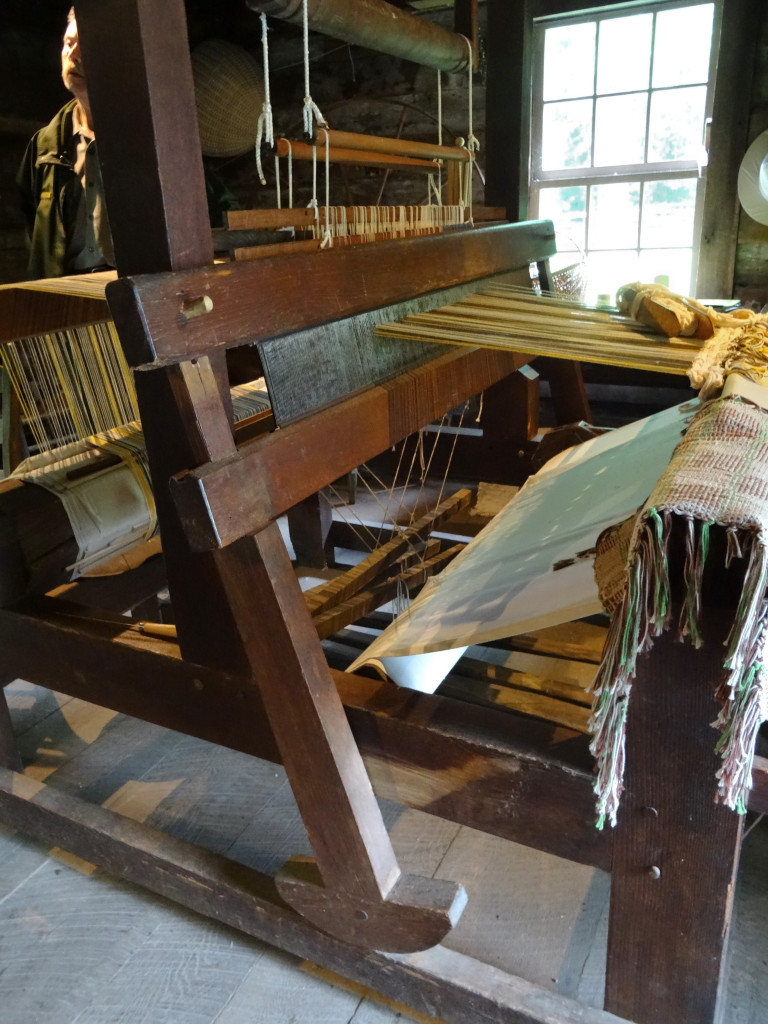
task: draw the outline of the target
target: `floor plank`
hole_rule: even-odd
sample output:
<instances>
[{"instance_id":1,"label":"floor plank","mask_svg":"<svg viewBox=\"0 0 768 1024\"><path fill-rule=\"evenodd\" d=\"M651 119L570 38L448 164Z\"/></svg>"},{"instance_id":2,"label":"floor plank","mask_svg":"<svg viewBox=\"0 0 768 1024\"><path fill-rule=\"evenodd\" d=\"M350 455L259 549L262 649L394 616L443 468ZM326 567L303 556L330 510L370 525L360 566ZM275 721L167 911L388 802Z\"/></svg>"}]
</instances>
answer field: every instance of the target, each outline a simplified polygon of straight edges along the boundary
<instances>
[{"instance_id":1,"label":"floor plank","mask_svg":"<svg viewBox=\"0 0 768 1024\"><path fill-rule=\"evenodd\" d=\"M88 875L62 862L41 846L0 825L0 1018L4 1024L221 1024L389 1024L406 1018L396 1009L307 973L298 960L95 871ZM283 769L118 715L107 717L91 705L75 701L68 711L38 688L12 684L21 700L11 711L29 762L27 772L44 774L47 782L271 872L291 854L310 851ZM462 880L471 896L466 912L445 945L597 1007L602 999L607 919L607 876L382 800L382 812L404 869ZM727 1021L731 1024L763 1024L768 1017L768 945L763 924L768 918L768 822L763 821L747 836L737 894Z\"/></svg>"},{"instance_id":2,"label":"floor plank","mask_svg":"<svg viewBox=\"0 0 768 1024\"><path fill-rule=\"evenodd\" d=\"M441 877L461 879L469 895L468 905L459 923L444 941L445 946L474 956L488 963L553 990L569 941L570 933L580 912L592 878L592 869L463 827L437 873Z\"/></svg>"}]
</instances>

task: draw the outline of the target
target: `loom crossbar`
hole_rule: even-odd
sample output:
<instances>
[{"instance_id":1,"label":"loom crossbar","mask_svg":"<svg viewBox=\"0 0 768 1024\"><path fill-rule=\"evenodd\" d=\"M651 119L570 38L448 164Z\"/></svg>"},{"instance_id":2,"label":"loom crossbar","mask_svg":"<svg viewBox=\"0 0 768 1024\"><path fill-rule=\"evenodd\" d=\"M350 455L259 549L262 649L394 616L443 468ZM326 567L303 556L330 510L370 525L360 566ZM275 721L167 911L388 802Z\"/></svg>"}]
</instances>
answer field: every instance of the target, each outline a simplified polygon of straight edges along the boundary
<instances>
[{"instance_id":1,"label":"loom crossbar","mask_svg":"<svg viewBox=\"0 0 768 1024\"><path fill-rule=\"evenodd\" d=\"M343 247L317 253L270 257L262 260L153 275L120 278L107 286L107 298L115 315L130 321L133 328L121 335L129 365L139 368L153 363L165 365L346 317L457 284L509 270L553 255L556 250L553 222L544 220L510 225L492 225L473 230L455 232L448 237L431 236L358 247ZM211 301L210 312L189 318L185 313L191 304L205 296Z\"/></svg>"}]
</instances>

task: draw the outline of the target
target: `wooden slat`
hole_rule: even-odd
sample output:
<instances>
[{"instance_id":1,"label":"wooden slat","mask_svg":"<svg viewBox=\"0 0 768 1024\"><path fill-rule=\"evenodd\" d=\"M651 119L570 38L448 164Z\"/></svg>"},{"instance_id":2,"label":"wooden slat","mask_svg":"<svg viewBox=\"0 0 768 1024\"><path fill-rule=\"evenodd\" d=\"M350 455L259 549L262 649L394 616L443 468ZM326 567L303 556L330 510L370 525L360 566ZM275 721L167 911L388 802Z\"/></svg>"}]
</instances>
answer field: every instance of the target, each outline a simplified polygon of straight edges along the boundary
<instances>
[{"instance_id":1,"label":"wooden slat","mask_svg":"<svg viewBox=\"0 0 768 1024\"><path fill-rule=\"evenodd\" d=\"M496 225L440 236L385 242L375 246L331 249L317 254L299 254L164 275L144 275L112 282L106 290L112 310L134 328L121 339L131 366L178 361L233 345L279 335L407 299L462 282L516 268L554 253L554 230L549 220L512 225ZM205 296L212 300L212 311L189 320L182 315L183 304Z\"/></svg>"},{"instance_id":2,"label":"wooden slat","mask_svg":"<svg viewBox=\"0 0 768 1024\"><path fill-rule=\"evenodd\" d=\"M325 242L320 237L293 241L287 239L273 244L264 244L234 248L234 258L239 261L267 258L271 256L321 252L325 249ZM355 247L361 245L378 244L393 237L393 231L388 234L380 232L374 234L340 235L334 236L333 247ZM441 234L444 229L440 226L427 226L404 230L397 236L403 238L420 237Z\"/></svg>"},{"instance_id":3,"label":"wooden slat","mask_svg":"<svg viewBox=\"0 0 768 1024\"><path fill-rule=\"evenodd\" d=\"M191 544L201 549L226 545L247 534L256 531L312 493L381 452L445 411L505 376L527 360L524 355L479 351L450 353L389 383L372 389L245 446L230 460L205 465L174 480L171 487Z\"/></svg>"},{"instance_id":4,"label":"wooden slat","mask_svg":"<svg viewBox=\"0 0 768 1024\"><path fill-rule=\"evenodd\" d=\"M358 593L348 601L341 602L313 617L313 623L320 638L324 639L350 623L392 600L404 589L409 594L422 586L426 579L442 570L465 546L460 544L452 547L397 573L390 579L374 585Z\"/></svg>"},{"instance_id":5,"label":"wooden slat","mask_svg":"<svg viewBox=\"0 0 768 1024\"><path fill-rule=\"evenodd\" d=\"M466 148L457 146L448 146L399 138L386 138L336 130L328 130L328 141L330 146L369 152L391 153L424 159L429 161L440 160L451 160L465 163L469 161L469 152ZM316 136L320 154L324 153L325 135L321 129Z\"/></svg>"},{"instance_id":6,"label":"wooden slat","mask_svg":"<svg viewBox=\"0 0 768 1024\"><path fill-rule=\"evenodd\" d=\"M596 664L600 663L607 630L605 626L595 625L591 623L578 621L511 637L507 640L496 642L501 646L507 647L514 650L527 651Z\"/></svg>"},{"instance_id":7,"label":"wooden slat","mask_svg":"<svg viewBox=\"0 0 768 1024\"><path fill-rule=\"evenodd\" d=\"M23 337L90 323L106 321L109 316L106 300L70 294L58 294L47 291L38 291L22 286L0 286L0 344Z\"/></svg>"},{"instance_id":8,"label":"wooden slat","mask_svg":"<svg viewBox=\"0 0 768 1024\"><path fill-rule=\"evenodd\" d=\"M304 592L305 601L313 617L347 599L384 571L397 558L412 547L415 542L422 540L427 533L437 527L454 513L469 506L473 498L473 493L465 488L441 502L433 511L421 517L406 530L400 531L388 542L378 547L362 561L344 573L327 582Z\"/></svg>"},{"instance_id":9,"label":"wooden slat","mask_svg":"<svg viewBox=\"0 0 768 1024\"><path fill-rule=\"evenodd\" d=\"M329 145L327 155L329 163L426 173L436 173L439 167L433 160L419 159L408 156L385 152L377 152L359 149L345 149L337 146ZM293 159L303 161L326 160L326 149L324 140L321 136L316 147L306 143L289 141L281 138L276 141L276 151L278 156L286 158L290 151Z\"/></svg>"},{"instance_id":10,"label":"wooden slat","mask_svg":"<svg viewBox=\"0 0 768 1024\"><path fill-rule=\"evenodd\" d=\"M613 1015L584 1006L459 953L439 947L422 953L395 958L374 951L365 954L312 928L279 899L271 878L134 821L4 769L0 769L0 811L5 821L47 843L62 846L116 874L187 907L376 990L421 1011L437 1014L451 1024L628 1024Z\"/></svg>"}]
</instances>

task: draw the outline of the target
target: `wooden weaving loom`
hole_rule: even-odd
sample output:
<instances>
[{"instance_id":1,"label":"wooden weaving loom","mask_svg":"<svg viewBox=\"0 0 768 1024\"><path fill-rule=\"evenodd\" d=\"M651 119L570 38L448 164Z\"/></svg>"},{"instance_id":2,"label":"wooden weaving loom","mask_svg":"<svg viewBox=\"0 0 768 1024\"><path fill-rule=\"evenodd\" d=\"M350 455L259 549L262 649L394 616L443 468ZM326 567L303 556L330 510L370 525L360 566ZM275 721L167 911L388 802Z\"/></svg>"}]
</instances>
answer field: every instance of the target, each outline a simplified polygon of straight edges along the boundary
<instances>
[{"instance_id":1,"label":"wooden weaving loom","mask_svg":"<svg viewBox=\"0 0 768 1024\"><path fill-rule=\"evenodd\" d=\"M175 900L456 1024L485 1021L501 1024L610 1024L619 1018L699 1024L713 1022L742 820L711 801L713 711L700 679L716 675L716 641L695 652L662 639L641 665L630 720L629 774L622 820L613 834L594 830L591 771L538 722L515 725L491 711L413 693L328 669L274 519L325 484L468 397L495 384L527 362L524 355L465 349L413 362L407 369L249 443L236 447L226 401L225 349L253 342L280 350L290 334L545 259L554 252L549 224L516 225L214 267L205 203L182 0L80 0L77 22L91 91L120 278L107 290L110 308L134 376L151 468L179 642L142 634L117 616L34 595L0 611L4 682L19 676L110 708L285 765L315 852L313 862L290 862L275 880L36 783L19 773L5 703L0 701L0 814L5 821ZM613 873L605 1012L591 1010L437 945L460 913L464 895L453 883L401 875L368 780L379 795ZM768 793L755 789L754 808L768 807Z\"/></svg>"}]
</instances>

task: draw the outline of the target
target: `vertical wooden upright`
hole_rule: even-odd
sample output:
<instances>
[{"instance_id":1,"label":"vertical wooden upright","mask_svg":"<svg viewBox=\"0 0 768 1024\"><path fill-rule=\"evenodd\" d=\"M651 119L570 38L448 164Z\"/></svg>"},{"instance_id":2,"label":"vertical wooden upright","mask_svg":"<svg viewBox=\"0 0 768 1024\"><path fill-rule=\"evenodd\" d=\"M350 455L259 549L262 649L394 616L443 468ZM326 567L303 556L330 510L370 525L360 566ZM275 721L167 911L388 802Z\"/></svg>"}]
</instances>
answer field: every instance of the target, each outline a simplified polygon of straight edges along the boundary
<instances>
[{"instance_id":1,"label":"vertical wooden upright","mask_svg":"<svg viewBox=\"0 0 768 1024\"><path fill-rule=\"evenodd\" d=\"M15 771L22 771L23 767L20 754L18 749L12 727L10 713L3 685L0 685L0 766Z\"/></svg>"},{"instance_id":2,"label":"vertical wooden upright","mask_svg":"<svg viewBox=\"0 0 768 1024\"><path fill-rule=\"evenodd\" d=\"M183 656L196 663L242 675L258 688L316 857L316 864L288 864L276 882L283 898L320 927L358 945L405 952L435 945L452 926L467 900L462 888L451 883L402 875L276 522L222 550L194 554L169 493L169 478L183 470L232 456L235 449L229 414L228 381L224 363L202 352L178 364L136 371L136 389L151 471L173 608ZM212 253L183 0L85 0L78 4L78 26L120 276L186 269L211 263ZM123 343L131 332L144 333L143 319L127 297L111 309Z\"/></svg>"},{"instance_id":3,"label":"vertical wooden upright","mask_svg":"<svg viewBox=\"0 0 768 1024\"><path fill-rule=\"evenodd\" d=\"M718 733L710 726L717 713L714 693L721 674L723 619L710 616L705 633L706 643L700 650L675 642L669 633L657 639L651 652L640 658L628 712L626 786L615 831L605 1009L641 1024L711 1024L716 1019L718 987L725 956L743 818L714 801L719 760L714 751Z\"/></svg>"}]
</instances>

